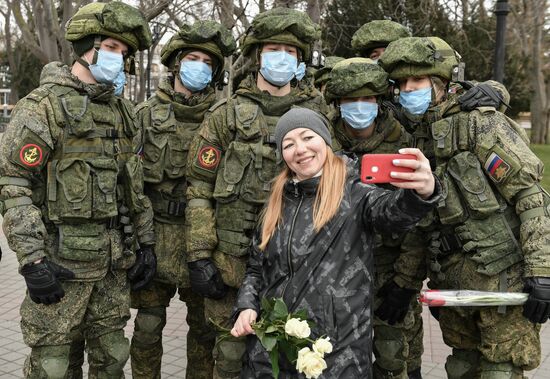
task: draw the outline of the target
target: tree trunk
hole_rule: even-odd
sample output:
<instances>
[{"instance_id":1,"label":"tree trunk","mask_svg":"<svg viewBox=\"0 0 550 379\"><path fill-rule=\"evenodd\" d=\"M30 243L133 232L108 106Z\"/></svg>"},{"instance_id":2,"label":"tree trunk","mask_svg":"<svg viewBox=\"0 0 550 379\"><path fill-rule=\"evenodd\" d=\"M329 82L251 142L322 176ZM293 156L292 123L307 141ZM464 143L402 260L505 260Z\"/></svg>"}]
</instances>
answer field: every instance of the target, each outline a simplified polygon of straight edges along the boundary
<instances>
[{"instance_id":1,"label":"tree trunk","mask_svg":"<svg viewBox=\"0 0 550 379\"><path fill-rule=\"evenodd\" d=\"M545 13L547 0L532 0L532 18L533 26L532 30L531 63L529 73L531 85L533 93L530 106L531 112L531 141L536 144L546 143L548 131L548 111L549 107L547 95L547 90L543 70L543 57L542 50Z\"/></svg>"}]
</instances>

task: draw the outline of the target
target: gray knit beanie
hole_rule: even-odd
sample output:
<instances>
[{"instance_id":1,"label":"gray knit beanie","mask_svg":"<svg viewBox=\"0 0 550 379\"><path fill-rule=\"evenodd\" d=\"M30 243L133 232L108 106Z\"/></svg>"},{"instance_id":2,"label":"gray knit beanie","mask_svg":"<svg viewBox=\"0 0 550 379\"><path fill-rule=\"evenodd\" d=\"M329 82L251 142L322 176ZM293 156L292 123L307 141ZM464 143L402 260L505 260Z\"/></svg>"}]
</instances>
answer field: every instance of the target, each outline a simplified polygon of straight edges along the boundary
<instances>
[{"instance_id":1,"label":"gray knit beanie","mask_svg":"<svg viewBox=\"0 0 550 379\"><path fill-rule=\"evenodd\" d=\"M305 108L292 108L280 117L276 125L275 134L275 141L279 152L282 157L282 142L286 134L292 130L299 128L306 128L313 131L323 138L327 145L332 147L332 143L328 121L320 114L312 110Z\"/></svg>"}]
</instances>

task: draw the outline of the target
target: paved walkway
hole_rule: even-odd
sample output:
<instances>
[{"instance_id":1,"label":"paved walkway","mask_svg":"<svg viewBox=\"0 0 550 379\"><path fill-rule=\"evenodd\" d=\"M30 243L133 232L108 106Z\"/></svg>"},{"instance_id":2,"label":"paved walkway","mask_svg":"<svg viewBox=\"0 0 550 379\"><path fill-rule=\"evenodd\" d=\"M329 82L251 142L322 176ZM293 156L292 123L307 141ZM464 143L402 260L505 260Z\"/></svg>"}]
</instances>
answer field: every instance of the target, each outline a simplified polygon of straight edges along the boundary
<instances>
[{"instance_id":1,"label":"paved walkway","mask_svg":"<svg viewBox=\"0 0 550 379\"><path fill-rule=\"evenodd\" d=\"M22 366L26 356L30 350L23 342L19 326L19 306L25 293L24 278L17 273L17 261L14 253L9 251L2 231L0 229L0 245L4 253L0 268L1 283L0 288L0 379L9 379L22 378ZM187 326L185 322L186 308L182 302L174 298L168 310L168 321L164 331L164 351L162 371L163 378L185 378L186 360L185 355ZM426 308L423 315L425 328L424 342L425 352L423 358L423 377L427 379L445 378L444 363L450 349L443 344L438 324L433 318L429 317L429 313ZM541 367L526 374L528 378L537 379L550 379L550 328L545 324L542 330L541 338L542 342L543 358ZM126 328L126 337L131 338L133 330L133 317ZM131 377L129 362L126 366L127 377Z\"/></svg>"}]
</instances>

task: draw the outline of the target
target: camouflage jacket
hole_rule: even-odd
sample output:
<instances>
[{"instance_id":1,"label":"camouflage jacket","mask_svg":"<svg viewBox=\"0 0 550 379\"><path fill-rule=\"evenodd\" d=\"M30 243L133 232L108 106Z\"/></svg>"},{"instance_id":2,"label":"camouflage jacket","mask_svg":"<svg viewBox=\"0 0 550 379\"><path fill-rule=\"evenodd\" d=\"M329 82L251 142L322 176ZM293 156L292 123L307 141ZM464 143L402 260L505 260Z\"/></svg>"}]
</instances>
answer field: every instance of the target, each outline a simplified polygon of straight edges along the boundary
<instances>
[{"instance_id":1,"label":"camouflage jacket","mask_svg":"<svg viewBox=\"0 0 550 379\"><path fill-rule=\"evenodd\" d=\"M445 200L439 203L436 213L421 222L422 227L406 241L409 248L408 254L418 256L422 261L421 252L427 253L430 276L436 279L441 268L439 261L449 254L457 251L464 253L477 264L477 272L490 277L497 275L515 264L522 264L523 277L538 276L550 276L550 247L547 236L550 235L549 198L539 185L543 170L543 164L529 148L526 134L518 125L493 108L478 108L471 112L460 111L456 93L443 103L428 112L429 128L436 165L436 174L442 179L445 190Z\"/></svg>"},{"instance_id":2,"label":"camouflage jacket","mask_svg":"<svg viewBox=\"0 0 550 379\"><path fill-rule=\"evenodd\" d=\"M187 169L189 187L187 191L188 205L186 212L188 231L187 249L190 261L211 257L213 251L218 250L225 254L240 257L245 255L261 208L269 195L271 180L279 173L282 166L276 152L274 137L275 126L278 119L293 106L310 108L326 114L328 109L323 97L314 87L298 83L287 96L276 97L258 89L252 75L243 80L235 94L229 99L212 107L211 113L204 121L190 148Z\"/></svg>"},{"instance_id":3,"label":"camouflage jacket","mask_svg":"<svg viewBox=\"0 0 550 379\"><path fill-rule=\"evenodd\" d=\"M137 241L143 245L154 243L151 205L144 195L141 162L133 152L132 139L136 133L134 110L129 102L113 95L112 86L85 84L71 74L69 67L54 61L44 67L41 77L41 85L18 103L4 137L4 142L0 148L0 200L4 221L3 225L10 247L16 252L21 266L33 262L45 256L75 272L77 279L94 280L103 276L110 267L125 269L134 262L133 252L123 248L120 222L131 228L129 216L137 233ZM118 213L123 201L125 210Z\"/></svg>"},{"instance_id":4,"label":"camouflage jacket","mask_svg":"<svg viewBox=\"0 0 550 379\"><path fill-rule=\"evenodd\" d=\"M260 251L257 242L252 246L245 279L238 294L237 309L254 309L259 312L261 298L282 297L291 312L304 308L314 323L311 338L328 335L335 349L327 358L327 370L323 373L322 378L371 378L372 301L374 228L383 233L389 230L404 232L412 227L427 212L434 207L438 198L437 191L431 201L423 201L410 190L389 191L374 186L362 184L351 169L345 186L343 200L337 213L319 232L315 232L312 221L314 204L319 177L300 182L289 181L284 188L282 220L264 251ZM248 350L248 364L244 367L245 377L268 378L271 371L267 354L257 339Z\"/></svg>"},{"instance_id":5,"label":"camouflage jacket","mask_svg":"<svg viewBox=\"0 0 550 379\"><path fill-rule=\"evenodd\" d=\"M215 102L215 93L211 87L207 87L204 93L188 98L181 94L176 93L170 80L166 77L159 85L155 95L143 103L136 107L137 119L140 132L136 138L136 143L140 148L143 158L145 192L152 202L155 220L166 223L177 224L183 224L186 200L185 195L187 184L185 175L187 155L192 139L197 133L207 111Z\"/></svg>"}]
</instances>

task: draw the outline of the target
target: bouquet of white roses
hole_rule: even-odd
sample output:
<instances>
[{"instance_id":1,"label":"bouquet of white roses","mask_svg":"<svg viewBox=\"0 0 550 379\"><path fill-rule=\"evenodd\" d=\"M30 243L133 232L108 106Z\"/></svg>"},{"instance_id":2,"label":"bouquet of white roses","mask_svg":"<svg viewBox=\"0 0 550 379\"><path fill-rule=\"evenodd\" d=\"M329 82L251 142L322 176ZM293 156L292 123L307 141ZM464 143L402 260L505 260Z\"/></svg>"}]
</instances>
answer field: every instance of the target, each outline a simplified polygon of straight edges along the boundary
<instances>
[{"instance_id":1,"label":"bouquet of white roses","mask_svg":"<svg viewBox=\"0 0 550 379\"><path fill-rule=\"evenodd\" d=\"M321 338L314 341L309 338L312 324L308 319L304 309L290 314L282 298L274 298L270 300L262 299L261 303L262 313L262 318L252 326L256 335L265 349L269 352L273 373L273 377L277 379L279 375L279 353L283 353L290 362L296 362L297 371L304 374L308 379L317 378L327 366L324 358L325 354L332 352L332 345L329 341L329 337Z\"/></svg>"}]
</instances>

